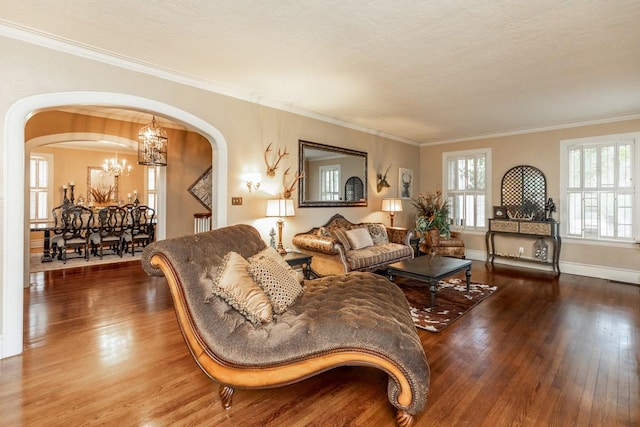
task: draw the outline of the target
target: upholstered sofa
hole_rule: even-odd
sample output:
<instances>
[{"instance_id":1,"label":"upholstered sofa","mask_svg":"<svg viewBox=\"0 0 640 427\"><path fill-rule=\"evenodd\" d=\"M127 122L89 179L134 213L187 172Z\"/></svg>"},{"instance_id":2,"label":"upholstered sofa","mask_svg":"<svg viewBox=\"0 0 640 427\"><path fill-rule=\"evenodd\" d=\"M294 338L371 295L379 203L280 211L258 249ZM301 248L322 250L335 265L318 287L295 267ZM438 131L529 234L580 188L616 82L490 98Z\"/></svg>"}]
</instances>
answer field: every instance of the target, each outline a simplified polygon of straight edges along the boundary
<instances>
[{"instance_id":1,"label":"upholstered sofa","mask_svg":"<svg viewBox=\"0 0 640 427\"><path fill-rule=\"evenodd\" d=\"M352 271L373 271L385 269L389 264L411 258L415 255L410 243L412 231L402 228L390 228L378 223L367 222L354 224L339 214L335 214L325 225L313 228L306 232L296 234L293 239L293 245L306 252L313 255L312 270L319 275L324 275L344 273ZM367 234L371 237L367 242L366 238ZM359 241L364 234L364 241Z\"/></svg>"},{"instance_id":2,"label":"upholstered sofa","mask_svg":"<svg viewBox=\"0 0 640 427\"><path fill-rule=\"evenodd\" d=\"M249 271L258 261L254 258L269 250L255 228L248 225L235 225L207 232L154 242L143 250L142 266L149 275L165 276L173 297L177 319L188 348L200 368L213 380L220 384L219 393L224 408L230 409L234 388L249 389L270 388L290 384L339 366L365 366L378 368L389 375L387 391L389 401L397 410L397 425L412 426L415 415L422 410L426 402L430 374L425 355L410 314L408 304L401 290L383 276L365 272L336 275L303 281L301 291L287 307L265 320L249 321L245 312L211 289L221 284L231 258L235 257L247 262ZM277 306L272 299L274 313Z\"/></svg>"}]
</instances>

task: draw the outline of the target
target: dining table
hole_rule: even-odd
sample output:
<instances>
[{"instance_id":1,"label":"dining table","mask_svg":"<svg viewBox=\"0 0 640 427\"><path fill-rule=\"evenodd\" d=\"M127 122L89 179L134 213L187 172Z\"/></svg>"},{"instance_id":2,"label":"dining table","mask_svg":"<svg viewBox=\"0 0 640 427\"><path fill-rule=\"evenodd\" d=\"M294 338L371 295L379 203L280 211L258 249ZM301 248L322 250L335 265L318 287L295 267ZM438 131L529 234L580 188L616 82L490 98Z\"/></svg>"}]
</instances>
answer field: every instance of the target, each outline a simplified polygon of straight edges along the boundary
<instances>
[{"instance_id":1,"label":"dining table","mask_svg":"<svg viewBox=\"0 0 640 427\"><path fill-rule=\"evenodd\" d=\"M41 262L52 262L53 260L51 253L50 243L51 239L51 232L55 227L55 222L51 221L47 221L45 222L30 222L30 232L44 232L44 243L43 254L41 258Z\"/></svg>"}]
</instances>

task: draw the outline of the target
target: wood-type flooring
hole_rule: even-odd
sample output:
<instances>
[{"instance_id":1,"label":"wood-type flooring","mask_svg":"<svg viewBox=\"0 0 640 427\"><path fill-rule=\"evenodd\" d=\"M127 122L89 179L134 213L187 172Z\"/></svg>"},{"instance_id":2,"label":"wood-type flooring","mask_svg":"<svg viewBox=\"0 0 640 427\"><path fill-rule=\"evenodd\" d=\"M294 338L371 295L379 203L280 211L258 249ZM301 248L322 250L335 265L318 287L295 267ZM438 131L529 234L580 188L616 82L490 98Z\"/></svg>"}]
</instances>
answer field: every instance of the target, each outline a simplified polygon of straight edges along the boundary
<instances>
[{"instance_id":1,"label":"wood-type flooring","mask_svg":"<svg viewBox=\"0 0 640 427\"><path fill-rule=\"evenodd\" d=\"M396 410L387 401L387 377L383 372L367 367L342 367L286 387L264 390L236 390L231 410L223 411L218 396L218 387L201 372L187 350L177 324L164 278L148 278L137 262L31 274L31 287L24 290L24 354L0 361L0 426L394 426ZM640 287L566 274L559 275L524 268L489 266L474 260L471 280L500 286L497 292L440 333L419 332L431 369L430 395L425 410L416 417L415 426L639 426L640 422Z\"/></svg>"}]
</instances>

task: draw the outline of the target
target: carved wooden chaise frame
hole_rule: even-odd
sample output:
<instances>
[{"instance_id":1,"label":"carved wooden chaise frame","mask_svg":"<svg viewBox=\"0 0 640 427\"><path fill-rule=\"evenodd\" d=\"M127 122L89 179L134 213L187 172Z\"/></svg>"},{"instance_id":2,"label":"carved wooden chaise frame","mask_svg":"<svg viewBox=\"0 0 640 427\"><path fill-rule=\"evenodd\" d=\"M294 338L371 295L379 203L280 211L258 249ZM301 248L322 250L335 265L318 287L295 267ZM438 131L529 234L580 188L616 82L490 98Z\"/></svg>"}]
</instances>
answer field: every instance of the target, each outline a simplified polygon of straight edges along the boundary
<instances>
[{"instance_id":1,"label":"carved wooden chaise frame","mask_svg":"<svg viewBox=\"0 0 640 427\"><path fill-rule=\"evenodd\" d=\"M391 339L400 347L390 351L356 343L335 347L335 343L329 343L329 348L305 349L297 356L289 354L279 359L263 363L232 361L232 355L222 355L212 349L210 332L202 329L200 308L194 305L194 299L189 294L192 289L202 289L201 285L193 282L193 278L203 276L190 273L194 267L198 268L204 259L212 259L198 254L215 252L214 246L220 246L213 255L214 260L229 250L237 250L245 257L265 246L256 230L247 225L238 225L195 235L155 242L146 248L143 255L143 266L149 274L165 276L173 298L175 311L180 328L190 352L199 366L208 377L220 384L219 393L223 408L230 409L235 388L253 389L270 388L287 385L339 366L368 366L380 369L389 375L388 395L391 402L397 409L396 421L399 426L408 427L414 423L414 415L422 410L426 401L429 379L429 370L424 353L406 306L402 307L403 296L399 297L399 309L392 308L388 319L400 333ZM357 292L359 287L364 294L382 292L381 300L386 300L385 310L389 310L388 301L396 297L397 288L383 277L369 273L356 272L345 275L321 278L306 282L307 289L303 295L289 310L291 318L282 317L281 322L296 322L296 310L304 312L304 306L313 304L314 293L330 292ZM226 247L231 243L248 241L253 237L256 243L250 248L237 248ZM381 319L380 332L370 331L372 335L390 333L384 326L385 319ZM317 324L311 319L313 327L323 328L321 323ZM186 254L191 246L200 249ZM190 264L191 269L185 269L183 263ZM237 343L237 327L233 336Z\"/></svg>"}]
</instances>

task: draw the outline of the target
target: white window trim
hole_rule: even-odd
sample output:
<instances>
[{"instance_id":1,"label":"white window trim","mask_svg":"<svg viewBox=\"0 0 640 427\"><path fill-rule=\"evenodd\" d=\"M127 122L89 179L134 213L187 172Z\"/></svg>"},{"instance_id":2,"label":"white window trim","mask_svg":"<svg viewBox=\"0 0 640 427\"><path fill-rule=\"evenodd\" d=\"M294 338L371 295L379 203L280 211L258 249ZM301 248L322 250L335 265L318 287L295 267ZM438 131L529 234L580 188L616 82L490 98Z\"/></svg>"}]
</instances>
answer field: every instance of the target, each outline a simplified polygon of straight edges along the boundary
<instances>
[{"instance_id":1,"label":"white window trim","mask_svg":"<svg viewBox=\"0 0 640 427\"><path fill-rule=\"evenodd\" d=\"M563 239L573 243L589 245L603 245L625 247L634 245L640 241L640 188L637 184L640 180L640 132L615 134L560 140L560 167L559 208L560 234ZM635 142L633 152L634 159L633 160L634 169L633 180L634 204L633 205L634 213L632 234L634 241L626 241L603 239L577 238L567 235L568 220L567 219L567 202L565 196L567 192L568 179L567 156L567 150L568 146L593 143L603 143L610 142L617 139L633 139Z\"/></svg>"},{"instance_id":2,"label":"white window trim","mask_svg":"<svg viewBox=\"0 0 640 427\"><path fill-rule=\"evenodd\" d=\"M337 170L338 172L339 181L341 180L341 167L338 163L333 165L325 165L319 166L319 174L320 178L319 187L319 196L320 200L325 201L341 200L342 189L338 188L338 199L324 199L323 196L326 193L323 191L324 171L333 171ZM340 181L337 186L340 187Z\"/></svg>"},{"instance_id":3,"label":"white window trim","mask_svg":"<svg viewBox=\"0 0 640 427\"><path fill-rule=\"evenodd\" d=\"M32 221L35 222L45 222L51 220L53 220L51 212L54 206L54 200L56 196L55 190L53 187L53 182L54 178L53 174L54 168L54 155L50 153L31 152L29 156L29 164L32 157L41 157L46 159L48 164L47 179L48 186L47 208L47 218L49 219L38 221ZM26 183L29 188L29 194L30 192L30 181L26 181ZM27 211L27 217L31 216Z\"/></svg>"},{"instance_id":4,"label":"white window trim","mask_svg":"<svg viewBox=\"0 0 640 427\"><path fill-rule=\"evenodd\" d=\"M478 154L485 154L485 169L486 174L485 179L485 226L481 228L476 227L472 230L466 229L466 224L462 226L456 226L454 223L451 227L451 231L457 231L471 233L483 233L487 230L488 224L488 219L491 219L492 211L492 149L489 147L485 148L447 152L442 152L442 178L441 182L443 188L448 187L448 162L451 157L455 157L474 156ZM447 191L445 190L442 196L448 197Z\"/></svg>"}]
</instances>

